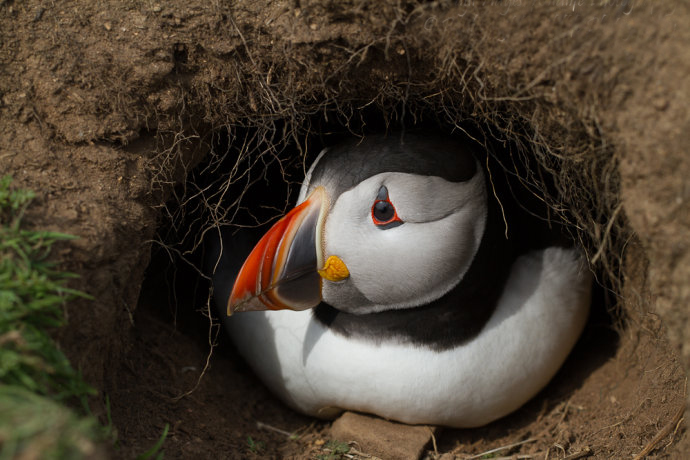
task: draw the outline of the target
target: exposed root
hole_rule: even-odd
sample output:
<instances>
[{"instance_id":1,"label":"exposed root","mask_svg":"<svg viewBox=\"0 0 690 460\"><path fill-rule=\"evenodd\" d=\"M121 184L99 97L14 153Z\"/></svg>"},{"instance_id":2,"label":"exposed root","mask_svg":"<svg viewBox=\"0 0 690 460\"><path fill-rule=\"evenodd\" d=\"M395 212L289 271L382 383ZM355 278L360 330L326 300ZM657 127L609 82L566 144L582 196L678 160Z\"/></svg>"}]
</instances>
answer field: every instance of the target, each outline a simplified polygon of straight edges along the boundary
<instances>
[{"instance_id":1,"label":"exposed root","mask_svg":"<svg viewBox=\"0 0 690 460\"><path fill-rule=\"evenodd\" d=\"M672 418L654 437L632 460L641 460L657 448L660 442L669 435L676 432L683 420L683 416L687 406L684 403L676 412Z\"/></svg>"}]
</instances>

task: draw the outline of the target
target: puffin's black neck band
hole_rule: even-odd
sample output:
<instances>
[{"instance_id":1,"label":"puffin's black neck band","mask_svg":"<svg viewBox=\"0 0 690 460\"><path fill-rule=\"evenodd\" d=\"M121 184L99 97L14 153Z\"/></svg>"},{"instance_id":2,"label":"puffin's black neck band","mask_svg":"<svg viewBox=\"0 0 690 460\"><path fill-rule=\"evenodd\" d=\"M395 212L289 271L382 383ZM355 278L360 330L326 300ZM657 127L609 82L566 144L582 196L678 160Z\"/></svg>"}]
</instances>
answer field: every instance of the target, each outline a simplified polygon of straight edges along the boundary
<instances>
[{"instance_id":1,"label":"puffin's black neck band","mask_svg":"<svg viewBox=\"0 0 690 460\"><path fill-rule=\"evenodd\" d=\"M480 246L468 271L458 285L442 297L426 305L413 308L358 315L340 311L323 302L314 309L314 318L336 333L349 337L366 339L380 343L390 341L410 343L441 351L461 345L479 334L494 312L516 255L511 242L503 236L504 225L495 207L490 204L485 230Z\"/></svg>"}]
</instances>

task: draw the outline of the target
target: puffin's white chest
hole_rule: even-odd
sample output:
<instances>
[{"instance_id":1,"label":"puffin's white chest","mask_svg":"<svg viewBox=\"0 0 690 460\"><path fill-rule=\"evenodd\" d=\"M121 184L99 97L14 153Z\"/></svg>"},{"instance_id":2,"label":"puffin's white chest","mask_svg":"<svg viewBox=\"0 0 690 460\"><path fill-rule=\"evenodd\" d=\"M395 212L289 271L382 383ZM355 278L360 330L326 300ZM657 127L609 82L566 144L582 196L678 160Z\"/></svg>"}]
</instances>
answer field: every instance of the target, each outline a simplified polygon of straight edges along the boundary
<instances>
[{"instance_id":1,"label":"puffin's white chest","mask_svg":"<svg viewBox=\"0 0 690 460\"><path fill-rule=\"evenodd\" d=\"M582 265L575 249L549 248L520 257L515 263L495 312L479 335L463 345L440 352L424 347L390 341L379 343L335 334L314 319L311 310L300 312L287 311L242 313L229 318L227 324L236 346L267 385L290 405L308 414L329 418L343 409L358 410L409 423L470 427L482 425L507 414L521 406L549 381L565 359L584 326L590 300L591 277Z\"/></svg>"}]
</instances>

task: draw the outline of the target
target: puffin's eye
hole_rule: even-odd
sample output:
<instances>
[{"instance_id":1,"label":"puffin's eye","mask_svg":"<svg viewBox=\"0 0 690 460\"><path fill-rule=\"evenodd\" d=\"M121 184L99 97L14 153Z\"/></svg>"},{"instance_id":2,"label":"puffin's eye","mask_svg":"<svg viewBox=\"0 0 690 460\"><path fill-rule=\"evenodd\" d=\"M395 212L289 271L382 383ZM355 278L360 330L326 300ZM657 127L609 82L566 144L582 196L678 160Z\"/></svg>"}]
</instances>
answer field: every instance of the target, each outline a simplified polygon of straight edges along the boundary
<instances>
[{"instance_id":1,"label":"puffin's eye","mask_svg":"<svg viewBox=\"0 0 690 460\"><path fill-rule=\"evenodd\" d=\"M374 205L373 214L376 224L385 223L391 220L395 215L395 210L393 206L390 202L386 201L376 201Z\"/></svg>"},{"instance_id":2,"label":"puffin's eye","mask_svg":"<svg viewBox=\"0 0 690 460\"><path fill-rule=\"evenodd\" d=\"M401 225L403 222L397 215L395 208L389 199L387 189L385 186L381 186L371 210L372 215L372 219L375 225L382 229L387 229Z\"/></svg>"}]
</instances>

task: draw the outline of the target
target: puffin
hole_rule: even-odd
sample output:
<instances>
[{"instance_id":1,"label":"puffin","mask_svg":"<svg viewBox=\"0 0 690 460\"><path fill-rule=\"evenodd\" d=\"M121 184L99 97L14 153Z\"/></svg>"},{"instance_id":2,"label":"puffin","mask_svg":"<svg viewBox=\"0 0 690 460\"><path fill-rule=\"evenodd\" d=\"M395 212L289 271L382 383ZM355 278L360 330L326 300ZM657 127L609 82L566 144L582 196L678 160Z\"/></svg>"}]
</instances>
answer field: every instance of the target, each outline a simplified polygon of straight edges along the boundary
<instances>
[{"instance_id":1,"label":"puffin","mask_svg":"<svg viewBox=\"0 0 690 460\"><path fill-rule=\"evenodd\" d=\"M465 428L482 426L515 411L542 389L560 368L583 330L589 311L592 277L580 250L559 238L543 237L543 232L520 228L526 219L505 222L506 212L478 158L477 148L467 139L406 133L358 138L322 150L306 173L296 205L258 239L249 232L221 232L208 252L215 302L234 346L266 386L288 405L304 414L330 420L346 410L368 413L399 422Z\"/></svg>"}]
</instances>

